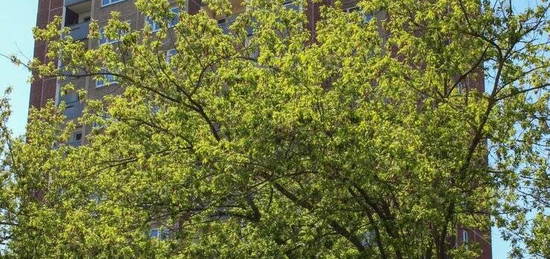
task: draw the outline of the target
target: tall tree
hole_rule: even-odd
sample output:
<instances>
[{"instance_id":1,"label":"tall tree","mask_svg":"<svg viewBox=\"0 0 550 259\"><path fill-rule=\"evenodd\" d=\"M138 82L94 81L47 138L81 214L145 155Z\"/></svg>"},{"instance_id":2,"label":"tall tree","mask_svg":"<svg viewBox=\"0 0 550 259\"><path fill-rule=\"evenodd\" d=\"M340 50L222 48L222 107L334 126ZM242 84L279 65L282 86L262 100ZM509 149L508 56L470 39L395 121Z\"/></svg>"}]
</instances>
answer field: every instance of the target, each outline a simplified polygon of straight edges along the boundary
<instances>
[{"instance_id":1,"label":"tall tree","mask_svg":"<svg viewBox=\"0 0 550 259\"><path fill-rule=\"evenodd\" d=\"M29 67L41 77L56 77L66 83L64 91L78 91L70 80L85 78L104 80L114 77L122 93L99 100L85 97L86 91L79 91L86 103L85 116L75 122L63 122L63 106L51 105L32 114L25 141L12 141L4 160L3 179L12 179L6 187L10 213L8 254L61 257L62 256L301 257L446 258L474 258L481 252L478 244L456 242L456 228L488 230L492 226L502 227L504 236L516 243L514 255L531 254L548 257L550 185L548 162L549 109L548 2L520 11L502 1L456 0L411 1L375 0L360 2L360 12L343 13L339 2L321 7L321 17L313 37L303 12L281 6L282 1L250 0L226 33L208 14L231 14L229 1L205 1L209 8L195 15L179 14L179 22L172 28L173 15L166 0L136 0L136 7L161 27L154 33L149 26L135 29L115 12L106 27L91 23L91 40L107 37L110 43L92 49L66 36L66 29L59 29L59 21L35 32L36 39L48 41L49 58L58 57L63 65L33 61ZM95 125L86 145L77 148L64 144L76 124ZM158 229L160 238L150 238L150 229ZM527 250L519 249L524 240Z\"/></svg>"}]
</instances>

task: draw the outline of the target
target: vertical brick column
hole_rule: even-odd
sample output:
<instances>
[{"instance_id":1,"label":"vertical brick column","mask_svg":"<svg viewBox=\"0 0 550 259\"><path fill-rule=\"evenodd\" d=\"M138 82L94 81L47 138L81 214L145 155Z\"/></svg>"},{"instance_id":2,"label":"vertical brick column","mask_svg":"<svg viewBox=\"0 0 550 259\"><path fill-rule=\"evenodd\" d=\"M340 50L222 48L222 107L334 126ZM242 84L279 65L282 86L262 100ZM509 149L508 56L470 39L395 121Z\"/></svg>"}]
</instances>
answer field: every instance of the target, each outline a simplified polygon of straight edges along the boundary
<instances>
[{"instance_id":1,"label":"vertical brick column","mask_svg":"<svg viewBox=\"0 0 550 259\"><path fill-rule=\"evenodd\" d=\"M40 79L36 80L31 84L30 99L30 106L37 108L43 107L49 99L55 99L56 87L56 79L52 78L53 79ZM47 24L51 22L56 16L62 16L63 12L64 0L39 0L36 26L40 28L45 28ZM47 62L46 56L47 48L47 44L42 41L35 41L34 53L34 57L43 62Z\"/></svg>"},{"instance_id":2,"label":"vertical brick column","mask_svg":"<svg viewBox=\"0 0 550 259\"><path fill-rule=\"evenodd\" d=\"M191 14L196 14L200 11L201 7L201 0L188 0L188 13Z\"/></svg>"}]
</instances>

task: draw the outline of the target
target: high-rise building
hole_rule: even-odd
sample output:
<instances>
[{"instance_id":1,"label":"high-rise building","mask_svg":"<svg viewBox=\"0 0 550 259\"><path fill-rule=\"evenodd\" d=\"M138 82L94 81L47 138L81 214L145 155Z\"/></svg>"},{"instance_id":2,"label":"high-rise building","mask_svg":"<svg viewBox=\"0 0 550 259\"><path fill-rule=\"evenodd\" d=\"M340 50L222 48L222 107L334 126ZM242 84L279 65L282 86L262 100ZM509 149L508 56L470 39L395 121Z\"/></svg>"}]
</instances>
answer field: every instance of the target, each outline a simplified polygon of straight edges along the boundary
<instances>
[{"instance_id":1,"label":"high-rise building","mask_svg":"<svg viewBox=\"0 0 550 259\"><path fill-rule=\"evenodd\" d=\"M137 11L133 0L38 0L37 27L43 28L57 16L62 18L62 25L70 28L72 38L87 43L88 48L94 48L101 44L109 43L108 39L96 41L88 40L89 22L94 19L101 26L106 24L112 11L116 11L121 14L120 18L130 22L134 28L142 28L148 21L145 15ZM37 108L43 107L49 101L53 101L57 104L65 101L66 107L65 114L68 120L72 120L81 116L83 107L76 93L60 95L60 86L64 83L54 78L44 78L36 80L32 83L30 97L30 106ZM104 81L92 79L90 76L72 80L78 89L85 89L91 98L100 98L109 94L115 94L120 91L113 78L108 78ZM480 258L485 259L491 258L491 244L490 235L484 232L476 230L458 228L454 239L458 245L468 242L475 242L481 245L483 252ZM311 0L307 0L308 6L299 9L292 0L283 2L289 8L295 8L306 13L309 28L312 32L312 37L315 37L315 23L320 17L320 4L315 3ZM242 4L243 0L231 0L234 15L227 17L214 17L222 29L226 30L236 15L245 10ZM187 0L185 10L181 10L174 5L173 11L194 14L200 11L203 6L200 0ZM46 54L48 46L45 42L35 41L34 57L43 62L47 61ZM83 143L88 129L83 125L74 132L69 144L77 146ZM360 0L342 0L342 8L349 12L357 10L356 3ZM484 91L483 77L478 79L469 79L467 83L473 88ZM322 4L329 4L335 0L324 0Z\"/></svg>"}]
</instances>

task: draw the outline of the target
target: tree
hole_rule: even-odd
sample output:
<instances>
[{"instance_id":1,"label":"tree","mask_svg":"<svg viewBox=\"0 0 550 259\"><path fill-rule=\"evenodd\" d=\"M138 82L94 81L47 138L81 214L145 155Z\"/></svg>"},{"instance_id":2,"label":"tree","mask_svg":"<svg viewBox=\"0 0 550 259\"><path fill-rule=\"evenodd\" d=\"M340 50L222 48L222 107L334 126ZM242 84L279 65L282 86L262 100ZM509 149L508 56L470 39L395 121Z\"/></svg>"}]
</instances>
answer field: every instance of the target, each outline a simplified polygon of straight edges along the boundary
<instances>
[{"instance_id":1,"label":"tree","mask_svg":"<svg viewBox=\"0 0 550 259\"><path fill-rule=\"evenodd\" d=\"M550 183L548 164L549 63L548 52L548 3L544 1L529 9L519 10L513 5L475 0L404 1L377 0L360 2L361 12L343 13L339 2L321 7L322 18L312 36L304 13L282 7L280 1L251 0L226 34L207 13L230 14L229 1L205 1L210 9L195 15L182 13L173 29L170 24L174 17L166 0L135 0L139 10L160 25L160 31L133 28L115 12L105 28L91 23L90 40L107 37L114 43L87 50L85 44L65 36L67 31L59 28L59 21L35 32L36 39L48 41L49 58L58 57L63 65L33 61L28 67L41 77L56 77L66 83L64 91L77 91L86 101L85 115L76 122L65 122L62 115L63 106L50 105L32 114L25 141L16 141L5 159L5 173L11 180L13 218L7 252L20 255L57 256L305 257L444 258L447 254L459 258L475 258L481 251L476 243L458 244L454 238L457 227L486 230L493 226L501 227L505 237L516 242L526 241L527 252L518 247L514 254L519 257L526 252L548 257ZM70 82L83 77L103 80L113 76L123 93L101 99L85 98L86 93ZM77 125L94 125L86 146L74 147L65 144L69 133ZM158 230L160 238L150 238L151 228ZM166 58L167 49L175 49L176 54ZM477 89L485 78L486 92ZM374 14L368 22L363 14Z\"/></svg>"},{"instance_id":2,"label":"tree","mask_svg":"<svg viewBox=\"0 0 550 259\"><path fill-rule=\"evenodd\" d=\"M8 166L9 162L3 162L10 158L9 157L11 145L10 145L12 138L12 134L6 125L7 121L11 114L11 110L9 108L9 101L6 96L12 91L9 87L4 96L0 100L0 137L1 141L0 150L0 158L2 162L0 165L0 187L2 191L0 194L0 247L7 245L6 241L10 239L11 235L10 232L13 220L11 212L13 211L14 204L13 203L14 200L12 195L10 195L10 186L12 183L12 179L10 179L10 174Z\"/></svg>"}]
</instances>

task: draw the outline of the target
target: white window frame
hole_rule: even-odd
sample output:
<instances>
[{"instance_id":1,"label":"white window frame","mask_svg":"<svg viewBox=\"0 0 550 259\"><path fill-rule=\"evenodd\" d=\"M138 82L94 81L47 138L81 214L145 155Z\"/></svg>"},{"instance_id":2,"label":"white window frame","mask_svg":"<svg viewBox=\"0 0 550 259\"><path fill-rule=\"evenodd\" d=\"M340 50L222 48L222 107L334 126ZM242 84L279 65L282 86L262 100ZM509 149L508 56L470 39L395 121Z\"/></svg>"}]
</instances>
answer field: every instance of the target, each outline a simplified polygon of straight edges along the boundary
<instances>
[{"instance_id":1,"label":"white window frame","mask_svg":"<svg viewBox=\"0 0 550 259\"><path fill-rule=\"evenodd\" d=\"M179 22L180 18L181 10L179 7L174 7L170 9L171 13L175 14L175 17L168 22L168 27L171 28L175 27Z\"/></svg>"},{"instance_id":2,"label":"white window frame","mask_svg":"<svg viewBox=\"0 0 550 259\"><path fill-rule=\"evenodd\" d=\"M96 122L93 122L92 125L92 129L97 130L99 130L105 128L106 126L107 125ZM102 113L104 114L100 114L99 116L106 121L109 120L113 119L112 118L108 113Z\"/></svg>"},{"instance_id":3,"label":"white window frame","mask_svg":"<svg viewBox=\"0 0 550 259\"><path fill-rule=\"evenodd\" d=\"M101 7L104 7L116 4L122 2L127 1L125 0L101 0ZM106 1L108 1L108 3L103 3Z\"/></svg>"},{"instance_id":4,"label":"white window frame","mask_svg":"<svg viewBox=\"0 0 550 259\"><path fill-rule=\"evenodd\" d=\"M346 8L344 11L347 13L352 13L356 11L360 11L361 10L359 6L354 6L352 7Z\"/></svg>"},{"instance_id":5,"label":"white window frame","mask_svg":"<svg viewBox=\"0 0 550 259\"><path fill-rule=\"evenodd\" d=\"M149 238L153 239L157 239L161 240L166 239L169 234L169 229L162 227L153 227L155 228L151 228L149 232ZM157 235L153 235L153 232L157 233L155 234Z\"/></svg>"},{"instance_id":6,"label":"white window frame","mask_svg":"<svg viewBox=\"0 0 550 259\"><path fill-rule=\"evenodd\" d=\"M168 22L168 28L173 28L179 21L179 17L181 13L181 9L178 7L173 7L169 9L171 13L175 14L175 17L169 21ZM146 16L145 19L145 23L149 25L152 29L153 32L156 32L160 30L161 29L159 24L148 16Z\"/></svg>"},{"instance_id":7,"label":"white window frame","mask_svg":"<svg viewBox=\"0 0 550 259\"><path fill-rule=\"evenodd\" d=\"M100 28L99 35L99 45L111 44L119 42L119 40L115 39L110 39L106 37L104 33L104 29L102 28Z\"/></svg>"},{"instance_id":8,"label":"white window frame","mask_svg":"<svg viewBox=\"0 0 550 259\"><path fill-rule=\"evenodd\" d=\"M301 5L297 5L296 2L296 0L288 0L283 3L283 5L284 7L290 9L290 10L294 10L300 12L304 11L303 10L303 7ZM293 7L293 6L297 7L296 9L294 8Z\"/></svg>"},{"instance_id":9,"label":"white window frame","mask_svg":"<svg viewBox=\"0 0 550 259\"><path fill-rule=\"evenodd\" d=\"M84 137L84 134L82 129L78 129L72 133L70 138L67 144L76 147L78 147L82 145ZM78 139L77 140L77 135L80 135L80 138Z\"/></svg>"},{"instance_id":10,"label":"white window frame","mask_svg":"<svg viewBox=\"0 0 550 259\"><path fill-rule=\"evenodd\" d=\"M95 81L95 84L96 88L99 88L111 85L117 83L117 81L114 75L110 75L111 74L107 75L103 75L104 79L106 79L107 80L103 80L99 79Z\"/></svg>"},{"instance_id":11,"label":"white window frame","mask_svg":"<svg viewBox=\"0 0 550 259\"><path fill-rule=\"evenodd\" d=\"M156 32L160 30L160 25L152 19L150 17L146 16L145 19L145 23L149 25L151 27L152 31L152 32Z\"/></svg>"},{"instance_id":12,"label":"white window frame","mask_svg":"<svg viewBox=\"0 0 550 259\"><path fill-rule=\"evenodd\" d=\"M69 109L73 107L80 102L80 98L79 97L78 92L73 92L69 93L65 93L61 101L65 103L66 110L67 109ZM70 96L75 96L76 100L74 100L70 102L67 101L67 97Z\"/></svg>"},{"instance_id":13,"label":"white window frame","mask_svg":"<svg viewBox=\"0 0 550 259\"><path fill-rule=\"evenodd\" d=\"M170 49L166 51L166 62L169 63L170 63L172 57L178 53L176 49Z\"/></svg>"},{"instance_id":14,"label":"white window frame","mask_svg":"<svg viewBox=\"0 0 550 259\"><path fill-rule=\"evenodd\" d=\"M464 244L469 243L469 235L468 231L464 230L462 232L462 240Z\"/></svg>"},{"instance_id":15,"label":"white window frame","mask_svg":"<svg viewBox=\"0 0 550 259\"><path fill-rule=\"evenodd\" d=\"M160 236L160 229L158 228L153 228L150 230L149 237L152 238L159 238Z\"/></svg>"},{"instance_id":16,"label":"white window frame","mask_svg":"<svg viewBox=\"0 0 550 259\"><path fill-rule=\"evenodd\" d=\"M371 21L374 17L374 15L373 14L369 14L365 12L363 12L361 8L358 6L354 6L352 7L351 7L344 9L344 12L348 13L359 12L362 17L363 17L363 21L365 24Z\"/></svg>"},{"instance_id":17,"label":"white window frame","mask_svg":"<svg viewBox=\"0 0 550 259\"><path fill-rule=\"evenodd\" d=\"M233 15L230 15L218 20L217 19L217 24L223 31L223 33L228 33L229 31L229 27L236 21L237 17ZM225 28L226 30L223 29Z\"/></svg>"}]
</instances>

